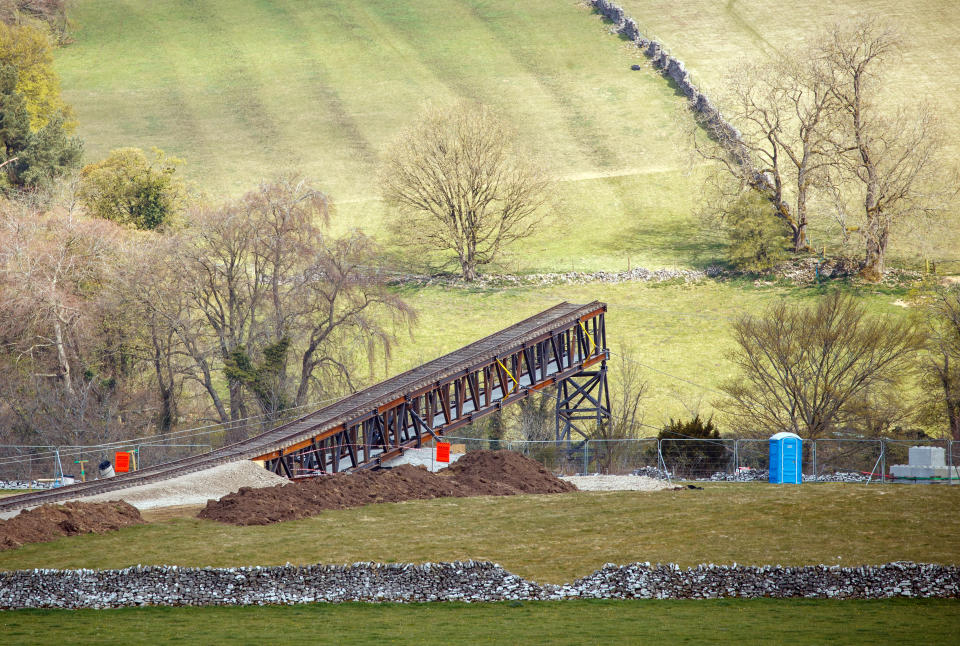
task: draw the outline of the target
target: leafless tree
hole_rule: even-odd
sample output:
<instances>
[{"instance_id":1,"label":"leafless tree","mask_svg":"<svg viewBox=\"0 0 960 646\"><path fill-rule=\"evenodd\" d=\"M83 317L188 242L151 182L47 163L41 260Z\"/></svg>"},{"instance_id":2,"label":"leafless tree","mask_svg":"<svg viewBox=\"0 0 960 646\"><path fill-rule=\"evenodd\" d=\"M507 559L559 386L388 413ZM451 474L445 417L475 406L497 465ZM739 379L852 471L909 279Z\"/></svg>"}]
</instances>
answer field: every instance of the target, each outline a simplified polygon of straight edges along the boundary
<instances>
[{"instance_id":1,"label":"leafless tree","mask_svg":"<svg viewBox=\"0 0 960 646\"><path fill-rule=\"evenodd\" d=\"M929 352L923 367L923 390L926 395L927 403L932 409L934 419L940 423L944 422L952 439L960 441L960 287L954 286L949 288L943 287L936 289L928 309L927 323L930 341Z\"/></svg>"},{"instance_id":2,"label":"leafless tree","mask_svg":"<svg viewBox=\"0 0 960 646\"><path fill-rule=\"evenodd\" d=\"M831 146L833 132L837 126L836 116L838 101L833 90L834 76L826 58L797 50L785 52L778 60L767 63L745 65L729 76L726 84L727 90L722 100L725 118L739 130L732 130L718 119L701 119L699 124L707 130L710 142L694 137L697 150L704 157L716 162L743 187L760 192L771 202L776 213L790 228L794 250L800 251L808 247L809 201L814 187L831 179L828 169L836 163Z\"/></svg>"},{"instance_id":3,"label":"leafless tree","mask_svg":"<svg viewBox=\"0 0 960 646\"><path fill-rule=\"evenodd\" d=\"M7 430L16 429L17 439L43 443L90 443L118 437L127 429L142 427L141 411L148 406L135 375L136 370L129 355L130 337L127 316L104 296L103 286L108 282L123 243L121 230L112 224L50 210L39 210L32 201L5 201L0 207L0 369L5 373L0 383L0 407L5 413Z\"/></svg>"},{"instance_id":4,"label":"leafless tree","mask_svg":"<svg viewBox=\"0 0 960 646\"><path fill-rule=\"evenodd\" d=\"M943 206L944 193L942 178L944 168L939 157L943 141L936 110L925 104L897 110L884 109L880 97L880 83L884 64L898 53L901 42L894 30L872 18L852 24L836 26L821 46L828 54L836 81L832 90L840 105L844 120L836 145L844 176L850 179L846 190L857 198L846 195L843 202L859 202L860 230L865 243L865 264L862 275L874 281L881 278L885 268L885 254L893 230L926 214L936 214Z\"/></svg>"},{"instance_id":5,"label":"leafless tree","mask_svg":"<svg viewBox=\"0 0 960 646\"><path fill-rule=\"evenodd\" d=\"M556 397L549 393L534 393L519 401L514 410L515 418L515 425L518 430L520 439L527 441L553 441L555 436Z\"/></svg>"},{"instance_id":6,"label":"leafless tree","mask_svg":"<svg viewBox=\"0 0 960 646\"><path fill-rule=\"evenodd\" d=\"M532 235L538 219L537 215L546 198L547 182L538 170L515 150L513 135L488 108L467 103L459 103L444 109L432 108L410 129L403 134L387 155L381 176L382 192L387 202L397 208L399 213L395 225L400 241L417 246L454 253L465 281L474 281L479 267L494 260L506 244Z\"/></svg>"},{"instance_id":7,"label":"leafless tree","mask_svg":"<svg viewBox=\"0 0 960 646\"><path fill-rule=\"evenodd\" d=\"M613 362L610 378L612 383L611 416L609 420L596 426L590 436L590 440L600 440L589 444L596 457L598 469L604 473L615 473L619 470L618 465L630 464L629 456L632 443L621 441L636 439L642 435L642 427L644 416L643 403L648 391L648 384L643 378L639 365L635 361L631 353L619 354Z\"/></svg>"},{"instance_id":8,"label":"leafless tree","mask_svg":"<svg viewBox=\"0 0 960 646\"><path fill-rule=\"evenodd\" d=\"M908 374L911 363L925 343L925 337L912 320L893 320L869 317L853 296L833 292L808 307L777 303L760 316L743 315L732 326L738 349L729 356L739 371L738 377L721 387L730 398L717 403L728 414L731 426L744 433L790 431L807 438L821 437L835 430L848 420L853 406L878 393L882 388L897 384Z\"/></svg>"}]
</instances>

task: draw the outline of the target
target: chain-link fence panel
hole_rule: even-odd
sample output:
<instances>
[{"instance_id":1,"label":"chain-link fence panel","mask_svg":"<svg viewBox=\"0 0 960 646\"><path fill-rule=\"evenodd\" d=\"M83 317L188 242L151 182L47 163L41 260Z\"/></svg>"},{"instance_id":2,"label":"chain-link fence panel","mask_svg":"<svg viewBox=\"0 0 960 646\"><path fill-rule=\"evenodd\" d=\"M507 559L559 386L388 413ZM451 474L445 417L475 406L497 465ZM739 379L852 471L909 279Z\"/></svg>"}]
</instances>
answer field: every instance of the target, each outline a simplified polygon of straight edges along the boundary
<instances>
[{"instance_id":1,"label":"chain-link fence panel","mask_svg":"<svg viewBox=\"0 0 960 646\"><path fill-rule=\"evenodd\" d=\"M518 452L527 457L540 463L548 470L557 475L571 475L582 472L582 452L576 444L569 444L565 442L545 441L510 441L503 448Z\"/></svg>"},{"instance_id":2,"label":"chain-link fence panel","mask_svg":"<svg viewBox=\"0 0 960 646\"><path fill-rule=\"evenodd\" d=\"M946 460L949 468L949 484L960 485L960 441L948 441L947 448L947 456Z\"/></svg>"},{"instance_id":3,"label":"chain-link fence panel","mask_svg":"<svg viewBox=\"0 0 960 646\"><path fill-rule=\"evenodd\" d=\"M653 438L646 439L592 440L583 444L583 466L582 473L596 473L608 475L628 475L640 473L649 473L650 469L659 469L659 461L657 440Z\"/></svg>"},{"instance_id":4,"label":"chain-link fence panel","mask_svg":"<svg viewBox=\"0 0 960 646\"><path fill-rule=\"evenodd\" d=\"M804 442L804 472L806 481L829 482L866 482L880 479L883 466L883 443L879 440L841 439L819 439Z\"/></svg>"},{"instance_id":5,"label":"chain-link fence panel","mask_svg":"<svg viewBox=\"0 0 960 646\"><path fill-rule=\"evenodd\" d=\"M701 479L720 478L736 472L736 440L719 439L715 440L687 439L665 439L660 441L660 453L666 469L677 477L689 479Z\"/></svg>"},{"instance_id":6,"label":"chain-link fence panel","mask_svg":"<svg viewBox=\"0 0 960 646\"><path fill-rule=\"evenodd\" d=\"M734 472L728 475L718 475L713 478L719 480L746 482L760 481L765 482L769 480L769 441L758 439L738 439L734 441L735 457Z\"/></svg>"}]
</instances>

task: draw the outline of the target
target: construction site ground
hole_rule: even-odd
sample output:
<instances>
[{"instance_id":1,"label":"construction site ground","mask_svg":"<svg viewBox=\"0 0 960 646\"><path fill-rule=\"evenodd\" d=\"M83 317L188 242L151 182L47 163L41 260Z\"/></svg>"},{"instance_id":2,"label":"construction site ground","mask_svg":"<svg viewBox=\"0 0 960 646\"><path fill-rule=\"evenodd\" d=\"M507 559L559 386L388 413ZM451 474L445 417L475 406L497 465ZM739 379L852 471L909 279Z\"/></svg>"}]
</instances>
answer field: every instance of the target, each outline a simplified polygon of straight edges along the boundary
<instances>
[{"instance_id":1,"label":"construction site ground","mask_svg":"<svg viewBox=\"0 0 960 646\"><path fill-rule=\"evenodd\" d=\"M538 463L514 452L504 451L476 451L437 473L432 473L422 466L402 465L389 469L338 474L293 482L268 472L250 461L235 462L161 482L83 498L63 505L48 505L25 511L7 520L0 520L0 549L12 549L28 542L43 542L67 535L108 531L130 524L144 522L138 510L154 511L149 520L196 514L200 517L238 525L260 525L312 516L324 510L352 508L377 503L450 497L491 496L576 492L577 487L556 477Z\"/></svg>"}]
</instances>

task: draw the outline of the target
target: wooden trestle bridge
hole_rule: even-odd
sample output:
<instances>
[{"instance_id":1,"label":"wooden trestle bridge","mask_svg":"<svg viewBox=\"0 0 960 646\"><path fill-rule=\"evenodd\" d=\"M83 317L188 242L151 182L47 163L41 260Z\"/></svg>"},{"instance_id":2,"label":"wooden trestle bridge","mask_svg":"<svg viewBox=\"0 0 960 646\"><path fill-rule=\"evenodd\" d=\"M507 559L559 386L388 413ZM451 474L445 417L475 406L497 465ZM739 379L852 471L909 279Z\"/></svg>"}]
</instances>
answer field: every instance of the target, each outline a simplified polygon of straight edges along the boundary
<instances>
[{"instance_id":1,"label":"wooden trestle bridge","mask_svg":"<svg viewBox=\"0 0 960 646\"><path fill-rule=\"evenodd\" d=\"M271 471L289 477L330 474L346 470L376 468L407 450L441 438L446 434L550 386L556 386L556 439L569 442L573 433L586 434L580 424L609 419L609 399L606 376L608 355L604 303L594 302L586 305L560 304L444 356L358 392L324 408L246 440L199 455L110 478L0 499L0 512L92 495L163 480L239 460L259 460Z\"/></svg>"}]
</instances>

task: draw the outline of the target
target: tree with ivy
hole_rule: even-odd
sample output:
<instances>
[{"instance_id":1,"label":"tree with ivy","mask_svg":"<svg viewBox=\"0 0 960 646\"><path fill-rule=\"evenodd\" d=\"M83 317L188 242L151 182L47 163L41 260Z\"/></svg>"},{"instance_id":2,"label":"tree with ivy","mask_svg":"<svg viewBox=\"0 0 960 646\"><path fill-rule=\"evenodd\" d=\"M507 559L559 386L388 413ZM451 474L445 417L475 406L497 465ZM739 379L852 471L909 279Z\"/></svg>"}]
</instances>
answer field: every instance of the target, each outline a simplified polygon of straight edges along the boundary
<instances>
[{"instance_id":1,"label":"tree with ivy","mask_svg":"<svg viewBox=\"0 0 960 646\"><path fill-rule=\"evenodd\" d=\"M0 184L7 188L33 188L64 174L78 165L82 154L82 144L79 138L69 136L61 113L55 114L40 127L33 129L26 99L17 89L19 73L16 67L8 64L0 66L0 149L3 155L0 165L4 170Z\"/></svg>"}]
</instances>

